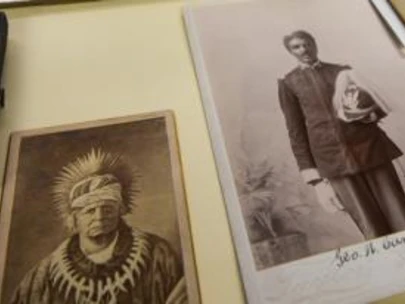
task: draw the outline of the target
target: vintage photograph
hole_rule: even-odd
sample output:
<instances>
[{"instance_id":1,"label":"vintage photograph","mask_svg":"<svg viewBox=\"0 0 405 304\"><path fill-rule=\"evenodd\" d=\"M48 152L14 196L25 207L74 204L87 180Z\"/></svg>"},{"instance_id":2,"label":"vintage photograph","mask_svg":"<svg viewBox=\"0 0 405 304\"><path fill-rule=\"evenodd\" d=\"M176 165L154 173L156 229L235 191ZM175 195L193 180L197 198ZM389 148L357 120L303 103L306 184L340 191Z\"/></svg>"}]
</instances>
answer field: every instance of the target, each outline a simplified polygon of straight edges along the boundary
<instances>
[{"instance_id":1,"label":"vintage photograph","mask_svg":"<svg viewBox=\"0 0 405 304\"><path fill-rule=\"evenodd\" d=\"M341 248L374 240L405 230L405 183L403 150L405 152L404 115L405 107L402 100L404 95L405 61L370 3L366 1L291 1L246 1L242 3L192 6L185 11L185 18L212 141L234 239L246 286L260 285L268 296L263 303L289 303L285 297L283 302L278 295L290 292L294 284L305 285L304 280L308 278L323 280L312 275L318 271L331 273L351 259L350 255L341 258ZM260 303L256 290L247 288L251 303ZM309 284L312 288L299 287L301 293L316 293L317 283ZM298 292L292 303L303 301ZM258 278L266 278L270 281L256 284ZM328 297L318 303L335 303ZM273 297L269 285L277 287ZM341 297L336 303L349 303ZM303 268L315 265L312 272ZM358 255L365 258L373 247L369 251Z\"/></svg>"},{"instance_id":2,"label":"vintage photograph","mask_svg":"<svg viewBox=\"0 0 405 304\"><path fill-rule=\"evenodd\" d=\"M174 304L199 303L199 294L180 165L173 117L171 112L160 112L150 114L30 131L12 133L1 213L1 297L1 303L50 303L96 303L100 304L129 303Z\"/></svg>"}]
</instances>

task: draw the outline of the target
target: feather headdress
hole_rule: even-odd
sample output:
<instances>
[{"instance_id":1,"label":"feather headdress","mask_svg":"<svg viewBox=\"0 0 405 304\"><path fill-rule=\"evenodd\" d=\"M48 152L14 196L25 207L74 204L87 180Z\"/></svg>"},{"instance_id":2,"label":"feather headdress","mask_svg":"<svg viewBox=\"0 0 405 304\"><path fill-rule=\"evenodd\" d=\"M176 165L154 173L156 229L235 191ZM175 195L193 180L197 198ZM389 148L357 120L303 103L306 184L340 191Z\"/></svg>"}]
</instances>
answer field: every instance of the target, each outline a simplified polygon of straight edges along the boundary
<instances>
[{"instance_id":1,"label":"feather headdress","mask_svg":"<svg viewBox=\"0 0 405 304\"><path fill-rule=\"evenodd\" d=\"M135 201L140 191L140 175L138 170L132 169L125 163L120 155L115 155L98 150L93 149L88 153L79 157L74 161L63 167L59 174L56 178L53 187L53 199L58 213L64 220L68 218L71 213L71 203L70 195L72 190L76 184L90 177L106 174L113 175L120 183L122 191L122 200L123 214L130 212L135 204Z\"/></svg>"}]
</instances>

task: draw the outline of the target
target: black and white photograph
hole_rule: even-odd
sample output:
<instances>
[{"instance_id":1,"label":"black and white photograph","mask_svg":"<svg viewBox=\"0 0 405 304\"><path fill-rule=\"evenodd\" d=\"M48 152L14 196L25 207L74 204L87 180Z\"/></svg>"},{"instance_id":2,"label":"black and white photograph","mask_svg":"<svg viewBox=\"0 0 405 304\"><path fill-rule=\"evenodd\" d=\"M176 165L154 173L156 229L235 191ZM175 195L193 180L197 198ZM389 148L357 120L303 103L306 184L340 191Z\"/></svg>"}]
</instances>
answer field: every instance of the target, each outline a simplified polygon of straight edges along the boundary
<instances>
[{"instance_id":1,"label":"black and white photograph","mask_svg":"<svg viewBox=\"0 0 405 304\"><path fill-rule=\"evenodd\" d=\"M366 1L291 1L246 1L238 3L190 6L185 12L188 35L197 73L222 188L249 303L364 303L404 290L405 286L398 278L405 278L405 256L399 250L404 241L405 219L404 131L405 60L372 5ZM384 283L369 274L381 270L381 278L389 274ZM388 270L395 269L392 276Z\"/></svg>"},{"instance_id":2,"label":"black and white photograph","mask_svg":"<svg viewBox=\"0 0 405 304\"><path fill-rule=\"evenodd\" d=\"M173 116L171 112L159 112L151 114L112 119L30 131L14 132L11 139L1 216L1 302L14 304L31 303L98 303L102 304L127 303L176 304L199 303L199 294L180 166Z\"/></svg>"}]
</instances>

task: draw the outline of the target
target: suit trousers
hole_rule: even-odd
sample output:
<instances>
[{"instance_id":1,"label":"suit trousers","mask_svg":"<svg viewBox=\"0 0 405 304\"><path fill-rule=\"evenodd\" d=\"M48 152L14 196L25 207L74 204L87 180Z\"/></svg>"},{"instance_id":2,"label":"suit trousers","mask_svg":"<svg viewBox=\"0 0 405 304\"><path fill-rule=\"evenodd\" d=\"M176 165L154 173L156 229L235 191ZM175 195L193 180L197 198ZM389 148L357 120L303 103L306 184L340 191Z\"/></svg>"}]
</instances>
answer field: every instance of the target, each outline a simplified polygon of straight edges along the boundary
<instances>
[{"instance_id":1,"label":"suit trousers","mask_svg":"<svg viewBox=\"0 0 405 304\"><path fill-rule=\"evenodd\" d=\"M391 162L356 174L328 179L345 209L352 218L366 239L378 237L403 230L405 230L405 194L394 166Z\"/></svg>"}]
</instances>

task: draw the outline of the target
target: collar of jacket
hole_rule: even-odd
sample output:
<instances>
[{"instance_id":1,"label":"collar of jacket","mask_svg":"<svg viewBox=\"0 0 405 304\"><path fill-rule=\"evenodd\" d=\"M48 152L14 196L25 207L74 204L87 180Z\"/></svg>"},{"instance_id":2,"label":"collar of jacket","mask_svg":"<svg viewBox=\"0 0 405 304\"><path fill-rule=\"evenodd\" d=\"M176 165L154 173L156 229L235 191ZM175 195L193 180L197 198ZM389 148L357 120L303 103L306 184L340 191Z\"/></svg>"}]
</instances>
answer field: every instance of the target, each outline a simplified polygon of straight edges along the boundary
<instances>
[{"instance_id":1,"label":"collar of jacket","mask_svg":"<svg viewBox=\"0 0 405 304\"><path fill-rule=\"evenodd\" d=\"M299 66L301 70L309 68L314 69L318 67L321 67L323 63L321 61L317 60L316 62L312 64L308 64L302 63L300 61Z\"/></svg>"}]
</instances>

